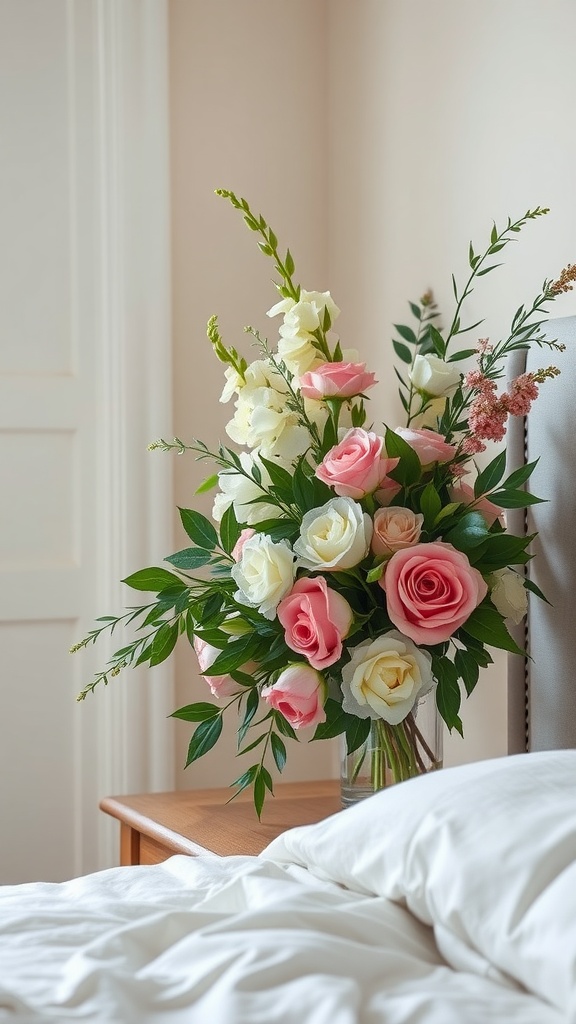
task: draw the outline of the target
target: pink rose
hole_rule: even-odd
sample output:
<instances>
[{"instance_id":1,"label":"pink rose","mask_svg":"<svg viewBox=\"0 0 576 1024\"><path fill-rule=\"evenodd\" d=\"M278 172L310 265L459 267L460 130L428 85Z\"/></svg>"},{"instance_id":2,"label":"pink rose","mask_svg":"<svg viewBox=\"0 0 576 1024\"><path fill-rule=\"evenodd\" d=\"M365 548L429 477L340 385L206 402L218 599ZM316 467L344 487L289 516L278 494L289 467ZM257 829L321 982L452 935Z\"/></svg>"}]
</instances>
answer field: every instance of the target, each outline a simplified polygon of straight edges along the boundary
<instances>
[{"instance_id":1,"label":"pink rose","mask_svg":"<svg viewBox=\"0 0 576 1024\"><path fill-rule=\"evenodd\" d=\"M481 513L484 517L489 527L498 519L503 520L503 516L502 509L497 506L487 498L482 496L478 498L475 497L473 487L463 481L460 481L449 488L449 493L451 501L458 502L471 506L473 510Z\"/></svg>"},{"instance_id":2,"label":"pink rose","mask_svg":"<svg viewBox=\"0 0 576 1024\"><path fill-rule=\"evenodd\" d=\"M301 375L299 385L302 395L307 398L319 400L334 397L343 399L357 396L376 384L375 374L366 371L366 363L334 362L327 362Z\"/></svg>"},{"instance_id":3,"label":"pink rose","mask_svg":"<svg viewBox=\"0 0 576 1024\"><path fill-rule=\"evenodd\" d=\"M379 583L386 592L387 608L390 619L397 628L416 643L432 645L446 641L468 618L487 593L487 585L480 573L470 565L466 555L447 543L438 541L398 551L393 554Z\"/></svg>"},{"instance_id":4,"label":"pink rose","mask_svg":"<svg viewBox=\"0 0 576 1024\"><path fill-rule=\"evenodd\" d=\"M313 668L321 670L331 665L342 656L342 641L349 631L353 618L353 612L345 598L334 590L328 587L324 577L302 577L295 584L291 592L280 603L277 608L277 616L285 631L285 642L290 649L304 656Z\"/></svg>"},{"instance_id":5,"label":"pink rose","mask_svg":"<svg viewBox=\"0 0 576 1024\"><path fill-rule=\"evenodd\" d=\"M193 643L194 649L197 656L201 674L211 667L221 651L195 635ZM229 675L215 676L206 676L202 676L208 684L213 695L218 698L229 696L237 692L240 688Z\"/></svg>"},{"instance_id":6,"label":"pink rose","mask_svg":"<svg viewBox=\"0 0 576 1024\"><path fill-rule=\"evenodd\" d=\"M375 513L373 521L374 526L371 544L372 552L376 555L388 556L396 551L416 545L419 540L423 522L423 515L404 507L389 506L385 508L380 508Z\"/></svg>"},{"instance_id":7,"label":"pink rose","mask_svg":"<svg viewBox=\"0 0 576 1024\"><path fill-rule=\"evenodd\" d=\"M238 562L240 559L243 547L247 540L254 536L256 531L251 528L244 528L241 532L239 537L231 553L234 560Z\"/></svg>"},{"instance_id":8,"label":"pink rose","mask_svg":"<svg viewBox=\"0 0 576 1024\"><path fill-rule=\"evenodd\" d=\"M358 499L374 492L383 482L389 473L398 463L399 459L382 458L383 438L361 428L353 428L348 430L343 439L328 452L316 470L316 476L333 489L337 495Z\"/></svg>"},{"instance_id":9,"label":"pink rose","mask_svg":"<svg viewBox=\"0 0 576 1024\"><path fill-rule=\"evenodd\" d=\"M313 726L325 721L326 717L323 704L325 699L326 687L322 676L314 669L304 663L293 663L283 671L274 685L262 688L261 695L271 707L280 712L294 729Z\"/></svg>"},{"instance_id":10,"label":"pink rose","mask_svg":"<svg viewBox=\"0 0 576 1024\"><path fill-rule=\"evenodd\" d=\"M447 443L442 435L431 430L406 428L398 427L394 431L414 449L422 465L427 465L434 462L449 462L457 454L457 448Z\"/></svg>"}]
</instances>

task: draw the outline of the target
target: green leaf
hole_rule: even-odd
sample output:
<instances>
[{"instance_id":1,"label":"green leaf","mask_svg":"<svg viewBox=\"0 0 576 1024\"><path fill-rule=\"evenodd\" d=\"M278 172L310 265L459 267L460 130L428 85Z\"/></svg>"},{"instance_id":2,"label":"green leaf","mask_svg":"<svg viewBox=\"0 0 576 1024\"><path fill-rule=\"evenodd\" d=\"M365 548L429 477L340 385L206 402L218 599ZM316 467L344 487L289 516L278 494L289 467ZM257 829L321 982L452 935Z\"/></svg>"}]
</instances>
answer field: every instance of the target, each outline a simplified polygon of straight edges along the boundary
<instances>
[{"instance_id":1,"label":"green leaf","mask_svg":"<svg viewBox=\"0 0 576 1024\"><path fill-rule=\"evenodd\" d=\"M454 353L448 358L447 362L453 362L458 361L469 358L477 354L475 349L465 349Z\"/></svg>"},{"instance_id":2,"label":"green leaf","mask_svg":"<svg viewBox=\"0 0 576 1024\"><path fill-rule=\"evenodd\" d=\"M412 354L407 346L395 340L393 342L393 348L397 355L404 363L411 364L412 360Z\"/></svg>"},{"instance_id":3,"label":"green leaf","mask_svg":"<svg viewBox=\"0 0 576 1024\"><path fill-rule=\"evenodd\" d=\"M272 485L277 488L290 494L292 493L292 475L283 467L273 461L265 458L260 454L260 460L269 474Z\"/></svg>"},{"instance_id":4,"label":"green leaf","mask_svg":"<svg viewBox=\"0 0 576 1024\"><path fill-rule=\"evenodd\" d=\"M478 607L461 627L462 631L491 646L518 654L524 654L508 632L501 615L492 605L483 604Z\"/></svg>"},{"instance_id":5,"label":"green leaf","mask_svg":"<svg viewBox=\"0 0 576 1024\"><path fill-rule=\"evenodd\" d=\"M385 569L385 564L384 562L380 564L373 567L367 574L366 579L367 583L373 583L378 581L381 577Z\"/></svg>"},{"instance_id":6,"label":"green leaf","mask_svg":"<svg viewBox=\"0 0 576 1024\"><path fill-rule=\"evenodd\" d=\"M184 570L195 569L210 563L212 556L212 552L201 548L186 548L164 559L177 568Z\"/></svg>"},{"instance_id":7,"label":"green leaf","mask_svg":"<svg viewBox=\"0 0 576 1024\"><path fill-rule=\"evenodd\" d=\"M440 358L444 359L446 351L446 343L437 329L431 324L430 324L428 328L430 339L436 353Z\"/></svg>"},{"instance_id":8,"label":"green leaf","mask_svg":"<svg viewBox=\"0 0 576 1024\"><path fill-rule=\"evenodd\" d=\"M503 508L522 508L539 503L544 503L547 499L542 499L524 490L506 489L490 493L490 500L495 504Z\"/></svg>"},{"instance_id":9,"label":"green leaf","mask_svg":"<svg viewBox=\"0 0 576 1024\"><path fill-rule=\"evenodd\" d=\"M398 324L394 324L395 329L396 329L400 336L403 339L411 344L415 345L419 342L413 330L409 327L405 325ZM411 362L411 356L410 359Z\"/></svg>"},{"instance_id":10,"label":"green leaf","mask_svg":"<svg viewBox=\"0 0 576 1024\"><path fill-rule=\"evenodd\" d=\"M281 519L269 520L256 524L254 528L259 532L263 533L270 537L275 542L284 539L291 539L298 535L299 529L298 524L293 520Z\"/></svg>"},{"instance_id":11,"label":"green leaf","mask_svg":"<svg viewBox=\"0 0 576 1024\"><path fill-rule=\"evenodd\" d=\"M285 766L287 758L286 746L278 735L272 732L271 737L271 746L274 759L279 772L282 772Z\"/></svg>"},{"instance_id":12,"label":"green leaf","mask_svg":"<svg viewBox=\"0 0 576 1024\"><path fill-rule=\"evenodd\" d=\"M483 276L487 274L501 266L503 265L501 264L497 264L486 267L479 271L477 275L478 277Z\"/></svg>"},{"instance_id":13,"label":"green leaf","mask_svg":"<svg viewBox=\"0 0 576 1024\"><path fill-rule=\"evenodd\" d=\"M220 714L200 723L196 729L189 744L187 757L185 767L187 767L194 761L199 759L215 746L222 732L222 714Z\"/></svg>"},{"instance_id":14,"label":"green leaf","mask_svg":"<svg viewBox=\"0 0 576 1024\"><path fill-rule=\"evenodd\" d=\"M424 516L427 528L435 521L437 516L441 510L442 505L440 497L431 480L424 489L420 497L420 510Z\"/></svg>"},{"instance_id":15,"label":"green leaf","mask_svg":"<svg viewBox=\"0 0 576 1024\"><path fill-rule=\"evenodd\" d=\"M389 473L392 478L404 486L408 486L418 480L421 474L421 465L418 456L413 448L398 434L386 426L385 442L386 452L390 458L398 457L400 461L396 468Z\"/></svg>"},{"instance_id":16,"label":"green leaf","mask_svg":"<svg viewBox=\"0 0 576 1024\"><path fill-rule=\"evenodd\" d=\"M220 524L220 538L222 546L227 553L231 553L240 535L242 528L238 522L235 513L233 505L230 505L223 514Z\"/></svg>"},{"instance_id":17,"label":"green leaf","mask_svg":"<svg viewBox=\"0 0 576 1024\"><path fill-rule=\"evenodd\" d=\"M177 641L179 633L178 628L178 622L171 624L163 624L156 633L152 642L152 650L150 660L150 666L152 667L159 664L168 658L172 652Z\"/></svg>"},{"instance_id":18,"label":"green leaf","mask_svg":"<svg viewBox=\"0 0 576 1024\"><path fill-rule=\"evenodd\" d=\"M259 693L257 687L255 685L248 693L246 702L246 706L243 717L238 729L237 736L238 748L241 746L247 731L254 717L259 705Z\"/></svg>"},{"instance_id":19,"label":"green leaf","mask_svg":"<svg viewBox=\"0 0 576 1024\"><path fill-rule=\"evenodd\" d=\"M331 739L345 732L350 720L355 717L344 712L340 703L332 698L328 698L324 707L326 714L326 718L325 722L319 724L316 728L311 740Z\"/></svg>"},{"instance_id":20,"label":"green leaf","mask_svg":"<svg viewBox=\"0 0 576 1024\"><path fill-rule=\"evenodd\" d=\"M294 499L299 508L304 512L308 511L314 507L314 485L311 479L304 474L302 467L302 460L300 460L294 472L292 480Z\"/></svg>"},{"instance_id":21,"label":"green leaf","mask_svg":"<svg viewBox=\"0 0 576 1024\"><path fill-rule=\"evenodd\" d=\"M176 576L165 569L152 567L140 570L121 581L135 590L160 593L170 587L178 586L180 590L185 589L186 585Z\"/></svg>"},{"instance_id":22,"label":"green leaf","mask_svg":"<svg viewBox=\"0 0 576 1024\"><path fill-rule=\"evenodd\" d=\"M417 320L421 320L421 310L419 306L413 302L409 302L410 309L413 315Z\"/></svg>"},{"instance_id":23,"label":"green leaf","mask_svg":"<svg viewBox=\"0 0 576 1024\"><path fill-rule=\"evenodd\" d=\"M214 527L207 518L200 513L194 510L179 508L180 517L184 528L187 534L194 543L199 547L213 550L218 544L218 537Z\"/></svg>"},{"instance_id":24,"label":"green leaf","mask_svg":"<svg viewBox=\"0 0 576 1024\"><path fill-rule=\"evenodd\" d=\"M455 728L458 732L462 733L462 724L458 714L461 703L461 694L458 682L458 674L454 664L447 657L433 657L433 670L437 679L436 698L436 703L441 716L449 729Z\"/></svg>"},{"instance_id":25,"label":"green leaf","mask_svg":"<svg viewBox=\"0 0 576 1024\"><path fill-rule=\"evenodd\" d=\"M528 480L540 460L536 458L533 462L527 463L511 473L505 480L503 485L504 489L513 489L518 488Z\"/></svg>"},{"instance_id":26,"label":"green leaf","mask_svg":"<svg viewBox=\"0 0 576 1024\"><path fill-rule=\"evenodd\" d=\"M489 542L482 556L482 564L494 569L517 563L536 534L524 537L518 537L514 535L505 533L489 534Z\"/></svg>"},{"instance_id":27,"label":"green leaf","mask_svg":"<svg viewBox=\"0 0 576 1024\"><path fill-rule=\"evenodd\" d=\"M265 799L266 789L264 778L262 773L261 766L258 766L258 770L255 777L253 787L253 795L254 805L259 821L261 816Z\"/></svg>"},{"instance_id":28,"label":"green leaf","mask_svg":"<svg viewBox=\"0 0 576 1024\"><path fill-rule=\"evenodd\" d=\"M257 649L260 643L259 638L252 633L228 643L226 649L221 652L217 657L210 668L206 669L203 674L211 676L214 675L227 675L231 670L235 670L242 667L247 661L251 660Z\"/></svg>"},{"instance_id":29,"label":"green leaf","mask_svg":"<svg viewBox=\"0 0 576 1024\"><path fill-rule=\"evenodd\" d=\"M536 584L527 576L524 580L524 584L525 588L545 602L550 605L552 604L548 600L544 594Z\"/></svg>"},{"instance_id":30,"label":"green leaf","mask_svg":"<svg viewBox=\"0 0 576 1024\"><path fill-rule=\"evenodd\" d=\"M484 542L489 537L489 529L485 518L481 513L474 511L470 511L465 513L455 526L448 531L444 539L462 552L466 552L476 547Z\"/></svg>"},{"instance_id":31,"label":"green leaf","mask_svg":"<svg viewBox=\"0 0 576 1024\"><path fill-rule=\"evenodd\" d=\"M472 693L479 679L479 665L473 654L466 650L457 649L455 656L454 662L457 672L462 679L468 696Z\"/></svg>"},{"instance_id":32,"label":"green leaf","mask_svg":"<svg viewBox=\"0 0 576 1024\"><path fill-rule=\"evenodd\" d=\"M497 485L504 475L506 464L506 451L504 450L497 455L489 464L477 477L474 484L474 493L475 497L479 497L485 494Z\"/></svg>"},{"instance_id":33,"label":"green leaf","mask_svg":"<svg viewBox=\"0 0 576 1024\"><path fill-rule=\"evenodd\" d=\"M201 494L207 492L211 490L218 485L219 478L218 474L212 474L204 480L194 492L196 494Z\"/></svg>"},{"instance_id":34,"label":"green leaf","mask_svg":"<svg viewBox=\"0 0 576 1024\"><path fill-rule=\"evenodd\" d=\"M361 746L365 741L370 733L372 722L371 718L361 719L349 715L348 718L352 720L348 722L346 729L347 753L351 754Z\"/></svg>"},{"instance_id":35,"label":"green leaf","mask_svg":"<svg viewBox=\"0 0 576 1024\"><path fill-rule=\"evenodd\" d=\"M298 738L294 729L281 714L280 712L274 712L274 722L277 729L285 736L296 741Z\"/></svg>"},{"instance_id":36,"label":"green leaf","mask_svg":"<svg viewBox=\"0 0 576 1024\"><path fill-rule=\"evenodd\" d=\"M174 711L169 717L173 717L181 720L188 721L198 722L207 720L221 714L221 709L215 705L207 702L197 702Z\"/></svg>"}]
</instances>

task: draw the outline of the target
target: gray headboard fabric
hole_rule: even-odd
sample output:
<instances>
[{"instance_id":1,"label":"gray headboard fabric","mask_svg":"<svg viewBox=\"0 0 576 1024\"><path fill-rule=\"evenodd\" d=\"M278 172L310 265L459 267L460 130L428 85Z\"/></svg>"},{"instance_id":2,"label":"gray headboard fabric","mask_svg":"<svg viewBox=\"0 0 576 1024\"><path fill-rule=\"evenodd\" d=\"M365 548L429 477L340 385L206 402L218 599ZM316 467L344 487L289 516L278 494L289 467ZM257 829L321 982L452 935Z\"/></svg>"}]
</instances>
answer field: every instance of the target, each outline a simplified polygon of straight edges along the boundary
<instances>
[{"instance_id":1,"label":"gray headboard fabric","mask_svg":"<svg viewBox=\"0 0 576 1024\"><path fill-rule=\"evenodd\" d=\"M530 548L535 557L526 565L527 574L546 596L550 605L529 592L527 619L513 632L516 639L530 657L508 655L508 753L576 747L576 323L576 316L549 320L545 328L546 336L566 344L566 352L560 353L534 345L531 349L514 352L509 359L508 378L552 364L561 368L560 377L544 383L526 419L510 417L507 432L507 472L540 458L527 486L530 491L547 501L521 510L507 511L508 528L513 534L538 533Z\"/></svg>"}]
</instances>

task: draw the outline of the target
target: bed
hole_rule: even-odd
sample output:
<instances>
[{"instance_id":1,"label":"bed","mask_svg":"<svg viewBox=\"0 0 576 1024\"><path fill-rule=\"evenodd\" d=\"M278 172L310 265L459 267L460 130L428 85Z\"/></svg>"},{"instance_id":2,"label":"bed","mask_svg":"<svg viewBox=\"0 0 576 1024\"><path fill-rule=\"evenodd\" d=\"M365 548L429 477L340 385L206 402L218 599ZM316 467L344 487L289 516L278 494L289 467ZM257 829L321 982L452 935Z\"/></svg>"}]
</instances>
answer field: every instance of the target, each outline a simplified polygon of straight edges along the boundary
<instances>
[{"instance_id":1,"label":"bed","mask_svg":"<svg viewBox=\"0 0 576 1024\"><path fill-rule=\"evenodd\" d=\"M509 462L517 466L549 437L531 489L551 497L549 505L535 506L513 529L540 530L539 558L529 565L554 607L531 598L526 629L532 660L515 657L510 666L510 755L448 769L397 785L317 824L293 829L274 840L258 857L176 856L156 866L115 868L59 884L39 883L0 888L0 1022L109 1022L113 1024L271 1024L486 1024L566 1024L576 1019L576 727L571 653L572 581L576 579L576 556L566 517L573 480L563 467L574 461L565 427L570 418L576 369L566 357L561 380L510 437ZM576 317L549 323L549 330L567 343L576 341Z\"/></svg>"}]
</instances>

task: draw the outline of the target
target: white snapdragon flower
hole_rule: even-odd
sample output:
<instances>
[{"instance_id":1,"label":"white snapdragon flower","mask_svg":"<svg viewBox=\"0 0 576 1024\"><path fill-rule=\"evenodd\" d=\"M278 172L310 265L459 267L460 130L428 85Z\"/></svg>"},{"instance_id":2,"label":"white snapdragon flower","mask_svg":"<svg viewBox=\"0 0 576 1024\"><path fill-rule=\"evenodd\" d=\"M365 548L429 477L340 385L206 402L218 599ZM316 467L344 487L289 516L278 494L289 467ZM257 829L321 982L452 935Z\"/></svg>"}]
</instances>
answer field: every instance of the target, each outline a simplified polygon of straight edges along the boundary
<instances>
[{"instance_id":1,"label":"white snapdragon flower","mask_svg":"<svg viewBox=\"0 0 576 1024\"><path fill-rule=\"evenodd\" d=\"M243 376L238 373L233 367L228 366L224 374L226 382L219 401L226 404L235 394L239 394L244 387L269 387L281 393L285 394L287 390L286 384L283 378L274 368L268 360L256 360L248 365Z\"/></svg>"},{"instance_id":2,"label":"white snapdragon flower","mask_svg":"<svg viewBox=\"0 0 576 1024\"><path fill-rule=\"evenodd\" d=\"M492 572L490 580L490 599L501 615L518 625L527 612L528 604L528 595L523 583L522 577L515 571L507 568L503 568Z\"/></svg>"},{"instance_id":3,"label":"white snapdragon flower","mask_svg":"<svg viewBox=\"0 0 576 1024\"><path fill-rule=\"evenodd\" d=\"M324 309L328 309L332 324L340 313L329 292L306 291L302 288L299 301L287 298L280 301L267 311L267 315L271 317L284 313L284 319L279 331L280 337L277 351L290 371L298 376L310 370L314 365L325 361L314 345L313 332L323 325Z\"/></svg>"},{"instance_id":4,"label":"white snapdragon flower","mask_svg":"<svg viewBox=\"0 0 576 1024\"><path fill-rule=\"evenodd\" d=\"M305 513L302 519L300 535L294 546L298 567L314 570L334 570L352 568L362 561L369 549L372 533L372 522L369 515L363 512L361 505L348 497L336 497L331 499L323 506Z\"/></svg>"},{"instance_id":5,"label":"white snapdragon flower","mask_svg":"<svg viewBox=\"0 0 576 1024\"><path fill-rule=\"evenodd\" d=\"M234 505L234 511L237 521L252 526L268 519L279 518L280 510L276 504L258 502L254 504L255 499L263 496L263 491L253 479L231 470L223 470L218 475L220 492L216 494L212 512L212 516L216 522L220 522L225 511L230 505ZM264 487L269 485L270 479L266 470L262 465L256 453L241 452L239 456L242 467L250 476L254 464L259 468Z\"/></svg>"},{"instance_id":6,"label":"white snapdragon flower","mask_svg":"<svg viewBox=\"0 0 576 1024\"><path fill-rule=\"evenodd\" d=\"M432 396L446 396L453 392L460 382L461 374L455 363L448 363L434 354L421 355L417 353L408 379L417 390Z\"/></svg>"},{"instance_id":7,"label":"white snapdragon flower","mask_svg":"<svg viewBox=\"0 0 576 1024\"><path fill-rule=\"evenodd\" d=\"M235 415L226 426L226 431L231 439L237 444L259 449L266 458L278 457L291 460L302 454L309 447L310 441L308 430L299 423L297 415L287 407L285 395L269 387L244 387L238 396L235 406Z\"/></svg>"},{"instance_id":8,"label":"white snapdragon flower","mask_svg":"<svg viewBox=\"0 0 576 1024\"><path fill-rule=\"evenodd\" d=\"M231 574L239 588L234 598L239 602L255 608L267 619L274 619L277 605L292 589L295 573L294 555L287 541L283 540L276 543L267 535L257 533L243 544L240 561L231 567Z\"/></svg>"}]
</instances>

